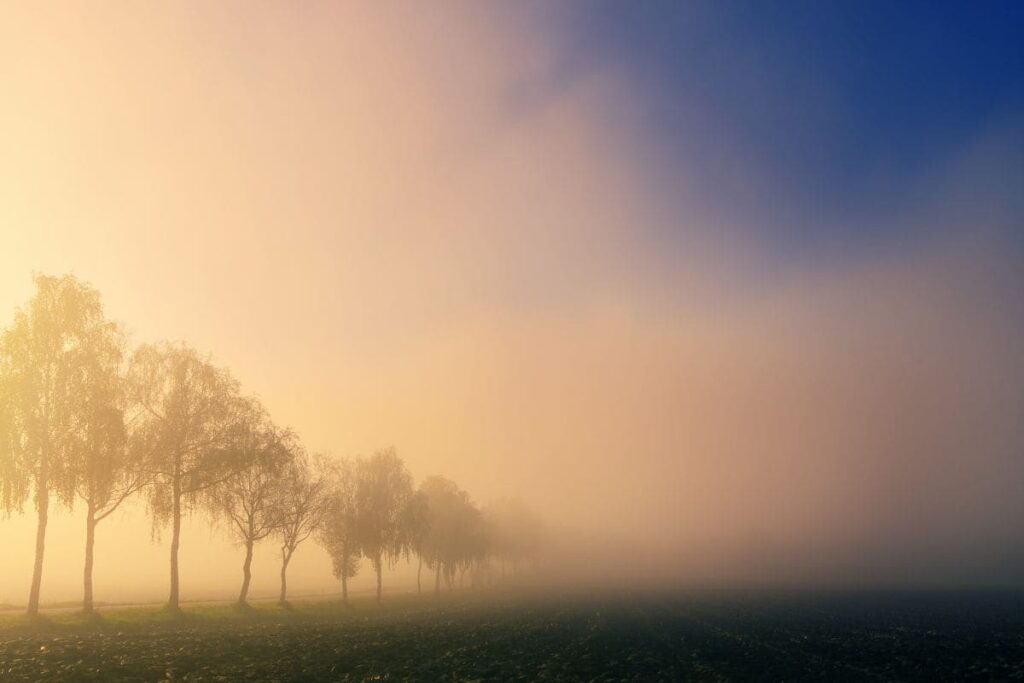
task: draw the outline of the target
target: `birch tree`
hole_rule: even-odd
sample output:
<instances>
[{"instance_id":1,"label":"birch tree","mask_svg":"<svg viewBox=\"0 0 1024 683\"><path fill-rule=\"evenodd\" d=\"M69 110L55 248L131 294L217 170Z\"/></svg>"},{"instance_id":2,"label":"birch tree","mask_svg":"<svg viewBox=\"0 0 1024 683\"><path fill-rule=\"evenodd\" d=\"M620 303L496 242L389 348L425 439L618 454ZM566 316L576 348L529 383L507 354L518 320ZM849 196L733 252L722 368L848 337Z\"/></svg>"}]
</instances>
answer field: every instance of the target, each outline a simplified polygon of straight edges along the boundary
<instances>
[{"instance_id":1,"label":"birch tree","mask_svg":"<svg viewBox=\"0 0 1024 683\"><path fill-rule=\"evenodd\" d=\"M479 555L483 541L481 514L465 492L450 480L439 476L428 477L421 485L420 492L426 498L430 524L421 543L421 553L428 566L435 574L435 593L439 592L442 580L451 588L457 572L466 570Z\"/></svg>"},{"instance_id":2,"label":"birch tree","mask_svg":"<svg viewBox=\"0 0 1024 683\"><path fill-rule=\"evenodd\" d=\"M36 293L26 306L17 311L13 322L0 338L0 432L0 470L4 477L2 487L4 510L22 506L31 491L37 516L35 554L27 611L32 618L38 615L48 519L52 499L69 506L74 498L76 477L71 455L73 447L95 424L85 399L91 374L88 370L97 355L107 354L118 327L105 319L99 292L72 276L52 277L35 276Z\"/></svg>"},{"instance_id":3,"label":"birch tree","mask_svg":"<svg viewBox=\"0 0 1024 683\"><path fill-rule=\"evenodd\" d=\"M123 342L108 344L104 353L96 353L88 367L88 381L84 382L82 398L88 422L86 427L78 432L70 447L76 494L85 506L86 530L84 572L83 613L93 612L93 570L96 526L114 512L131 496L142 489L151 480L139 450L132 447L126 416L131 415L125 383L123 356Z\"/></svg>"},{"instance_id":4,"label":"birch tree","mask_svg":"<svg viewBox=\"0 0 1024 683\"><path fill-rule=\"evenodd\" d=\"M376 590L377 602L381 602L382 588L382 574L384 563L393 566L408 549L408 537L405 522L405 515L409 499L413 496L412 478L404 464L392 448L379 452L368 458L359 460L356 469L356 488L355 492L356 514L356 535L363 554L370 560L376 574Z\"/></svg>"},{"instance_id":5,"label":"birch tree","mask_svg":"<svg viewBox=\"0 0 1024 683\"><path fill-rule=\"evenodd\" d=\"M171 525L169 611L180 611L179 547L182 517L200 505L204 491L221 483L250 464L247 451L232 447L238 431L245 429L246 402L240 397L238 384L227 371L214 365L185 344L142 345L133 355L130 372L133 395L146 414L137 436L146 450L152 483L148 488L150 509L156 527Z\"/></svg>"},{"instance_id":6,"label":"birch tree","mask_svg":"<svg viewBox=\"0 0 1024 683\"><path fill-rule=\"evenodd\" d=\"M287 608L291 605L287 602L287 572L288 566L298 546L321 528L329 508L328 481L322 465L318 462L315 473L311 468L305 453L296 441L291 446L293 455L282 476L275 503L280 523L276 532L281 542L281 561L279 606Z\"/></svg>"},{"instance_id":7,"label":"birch tree","mask_svg":"<svg viewBox=\"0 0 1024 683\"><path fill-rule=\"evenodd\" d=\"M237 542L244 547L243 579L236 607L248 608L247 597L252 577L251 566L255 544L269 536L280 528L283 522L280 507L276 504L282 484L282 478L294 450L288 443L295 441L294 435L275 426L261 406L254 401L249 401L228 448L236 453L238 460L249 464L234 473L220 484L207 489L207 499L214 516L223 519Z\"/></svg>"},{"instance_id":8,"label":"birch tree","mask_svg":"<svg viewBox=\"0 0 1024 683\"><path fill-rule=\"evenodd\" d=\"M357 526L359 522L357 503L357 465L348 459L334 462L325 461L324 469L327 489L325 495L325 511L323 520L318 533L320 542L331 556L334 575L341 581L343 603L348 603L347 579L355 577L358 571L361 549Z\"/></svg>"}]
</instances>

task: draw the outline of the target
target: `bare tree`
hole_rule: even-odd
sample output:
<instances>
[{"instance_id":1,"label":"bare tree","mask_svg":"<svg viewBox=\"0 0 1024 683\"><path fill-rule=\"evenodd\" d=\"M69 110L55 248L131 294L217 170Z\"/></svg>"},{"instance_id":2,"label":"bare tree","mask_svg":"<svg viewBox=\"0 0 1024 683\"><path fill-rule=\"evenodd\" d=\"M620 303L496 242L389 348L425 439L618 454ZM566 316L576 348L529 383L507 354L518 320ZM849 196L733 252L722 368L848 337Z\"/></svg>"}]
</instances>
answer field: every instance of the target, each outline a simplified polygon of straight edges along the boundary
<instances>
[{"instance_id":1,"label":"bare tree","mask_svg":"<svg viewBox=\"0 0 1024 683\"><path fill-rule=\"evenodd\" d=\"M0 459L4 476L3 499L5 510L21 505L32 488L37 515L35 557L27 612L33 617L38 614L46 534L51 495L68 506L72 503L75 487L75 470L69 458L72 445L94 426L85 396L92 375L88 369L97 356L109 352L117 331L116 325L105 320L99 292L71 276L57 277L35 276L36 293L26 306L16 312L13 323L0 338L0 395L5 397L1 407L5 414L0 420L3 430Z\"/></svg>"},{"instance_id":2,"label":"bare tree","mask_svg":"<svg viewBox=\"0 0 1024 683\"><path fill-rule=\"evenodd\" d=\"M358 517L357 502L357 476L356 465L348 460L330 462L325 459L322 463L327 488L325 494L325 508L323 521L318 531L319 540L331 556L335 576L341 580L343 602L348 603L347 581L358 573L361 549L357 532Z\"/></svg>"},{"instance_id":3,"label":"bare tree","mask_svg":"<svg viewBox=\"0 0 1024 683\"><path fill-rule=\"evenodd\" d=\"M145 421L138 426L140 443L144 444L153 481L149 489L149 502L155 525L171 523L169 611L179 611L179 579L178 558L182 517L199 503L204 491L221 483L250 464L247 451L231 447L235 434L242 426L247 404L239 395L237 383L226 370L216 367L185 344L142 345L134 354L131 365L131 384L134 396L145 412Z\"/></svg>"},{"instance_id":4,"label":"bare tree","mask_svg":"<svg viewBox=\"0 0 1024 683\"><path fill-rule=\"evenodd\" d=\"M298 546L321 528L328 509L328 481L322 464L318 461L316 473L312 472L305 452L297 442L291 444L292 457L281 477L280 484L275 502L280 523L276 532L281 541L281 565L279 606L290 607L287 598L287 568Z\"/></svg>"},{"instance_id":5,"label":"bare tree","mask_svg":"<svg viewBox=\"0 0 1024 683\"><path fill-rule=\"evenodd\" d=\"M408 539L404 516L412 491L412 478L404 464L393 449L386 449L358 462L356 470L356 532L362 552L371 562L377 577L376 596L379 604L382 592L382 572L385 562L391 567L407 551Z\"/></svg>"}]
</instances>

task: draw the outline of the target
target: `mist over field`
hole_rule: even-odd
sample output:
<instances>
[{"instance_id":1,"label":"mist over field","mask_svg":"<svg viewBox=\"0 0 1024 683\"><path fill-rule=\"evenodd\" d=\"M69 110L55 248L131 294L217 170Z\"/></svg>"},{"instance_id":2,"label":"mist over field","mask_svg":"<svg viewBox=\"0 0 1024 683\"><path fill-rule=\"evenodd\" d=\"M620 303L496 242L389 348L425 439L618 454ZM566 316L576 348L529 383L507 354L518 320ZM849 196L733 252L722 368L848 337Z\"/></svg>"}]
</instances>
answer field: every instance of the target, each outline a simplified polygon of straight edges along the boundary
<instances>
[{"instance_id":1,"label":"mist over field","mask_svg":"<svg viewBox=\"0 0 1024 683\"><path fill-rule=\"evenodd\" d=\"M545 520L547 545L530 581L659 586L1020 586L1024 571L1024 258L1020 238L1024 145L1020 100L993 109L913 168L881 157L837 197L825 162L804 148L806 175L748 145L745 131L719 124L721 98L696 87L666 124L658 79L641 61L581 47L571 10L542 5L439 3L428 14L402 4L105 4L49 12L28 4L4 7L0 40L0 328L33 294L32 273L72 274L100 291L105 315L126 325L132 344L184 339L230 373L312 452L355 457L393 446L417 483L434 474L451 478L479 505L521 497ZM142 499L128 502L97 530L95 592L100 602L161 601L166 597L168 531L155 535ZM201 512L187 517L180 546L183 600L235 597L243 551ZM81 591L84 520L55 504L47 537L42 604L78 600ZM35 522L31 501L1 524L0 602L23 606L31 577ZM798 81L814 148L849 112L821 78ZM309 541L288 570L293 594L338 592L328 552ZM252 595L276 597L280 547L272 539L256 545ZM743 53L717 67L740 88L766 77L768 68ZM414 590L416 567L404 561L385 573L385 591ZM765 117L789 111L768 77ZM374 575L365 559L351 590L372 591ZM716 14L712 5L695 4L687 16L697 26Z\"/></svg>"},{"instance_id":2,"label":"mist over field","mask_svg":"<svg viewBox=\"0 0 1024 683\"><path fill-rule=\"evenodd\" d=\"M193 681L956 681L1024 680L1024 3L695 0L176 1L172 3L48 1L0 4L0 681L131 683Z\"/></svg>"}]
</instances>

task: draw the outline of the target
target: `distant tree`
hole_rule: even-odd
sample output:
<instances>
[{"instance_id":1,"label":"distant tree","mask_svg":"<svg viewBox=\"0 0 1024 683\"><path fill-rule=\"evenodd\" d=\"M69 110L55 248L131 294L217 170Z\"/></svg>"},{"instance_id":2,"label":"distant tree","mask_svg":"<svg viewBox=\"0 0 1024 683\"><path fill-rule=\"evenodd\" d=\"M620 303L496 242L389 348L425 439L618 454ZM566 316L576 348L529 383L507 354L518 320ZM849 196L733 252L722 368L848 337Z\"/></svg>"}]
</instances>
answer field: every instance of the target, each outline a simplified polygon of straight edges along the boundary
<instances>
[{"instance_id":1,"label":"distant tree","mask_svg":"<svg viewBox=\"0 0 1024 683\"><path fill-rule=\"evenodd\" d=\"M292 457L281 477L280 485L274 502L280 522L276 532L281 542L281 553L282 561L280 575L281 583L279 605L288 608L286 574L288 566L298 546L321 528L329 508L328 480L318 460L316 472L312 471L305 453L298 442L290 443Z\"/></svg>"},{"instance_id":2,"label":"distant tree","mask_svg":"<svg viewBox=\"0 0 1024 683\"><path fill-rule=\"evenodd\" d=\"M243 578L237 604L239 608L248 607L247 597L251 581L251 566L255 544L280 529L284 523L281 507L277 503L283 483L283 478L295 450L293 434L274 425L265 411L255 400L249 400L226 448L233 451L236 461L249 463L218 484L207 488L204 496L214 517L225 520L230 532L238 543L244 547Z\"/></svg>"},{"instance_id":3,"label":"distant tree","mask_svg":"<svg viewBox=\"0 0 1024 683\"><path fill-rule=\"evenodd\" d=\"M379 452L368 458L359 460L356 469L356 533L362 552L371 562L377 577L377 602L381 602L382 586L382 572L385 562L391 567L407 551L408 543L405 515L409 499L412 495L412 478L404 464L392 448Z\"/></svg>"},{"instance_id":4,"label":"distant tree","mask_svg":"<svg viewBox=\"0 0 1024 683\"><path fill-rule=\"evenodd\" d=\"M415 554L418 560L417 571L417 592L422 593L421 577L423 562L423 551L430 529L430 512L428 498L422 490L417 490L410 498L405 511L403 523L408 544L408 551Z\"/></svg>"},{"instance_id":5,"label":"distant tree","mask_svg":"<svg viewBox=\"0 0 1024 683\"><path fill-rule=\"evenodd\" d=\"M120 507L128 498L142 489L151 479L139 450L135 448L130 433L133 412L127 395L123 359L123 344L112 337L84 368L83 392L80 398L87 421L87 427L75 433L69 444L69 459L75 480L75 492L85 505L86 519L83 613L93 612L93 575L95 527Z\"/></svg>"},{"instance_id":6,"label":"distant tree","mask_svg":"<svg viewBox=\"0 0 1024 683\"><path fill-rule=\"evenodd\" d=\"M323 471L326 483L324 517L318 531L320 541L331 557L335 577L341 580L343 602L348 603L347 580L357 575L361 550L357 531L358 518L357 505L357 477L356 464L349 460L329 461L325 459L322 463Z\"/></svg>"},{"instance_id":7,"label":"distant tree","mask_svg":"<svg viewBox=\"0 0 1024 683\"><path fill-rule=\"evenodd\" d=\"M420 484L419 493L426 499L430 524L426 534L420 545L420 556L434 573L435 579L435 593L439 592L446 559L450 552L453 521L462 493L455 483L441 476L430 476Z\"/></svg>"},{"instance_id":8,"label":"distant tree","mask_svg":"<svg viewBox=\"0 0 1024 683\"><path fill-rule=\"evenodd\" d=\"M488 552L487 539L485 535L485 527L480 510L471 502L463 508L459 518L458 545L456 556L454 562L459 574L459 582L461 588L464 584L466 572L485 561Z\"/></svg>"},{"instance_id":9,"label":"distant tree","mask_svg":"<svg viewBox=\"0 0 1024 683\"><path fill-rule=\"evenodd\" d=\"M484 517L489 539L490 553L498 558L501 563L502 575L504 576L506 562L512 565L513 574L517 574L520 568L524 563L536 560L543 547L545 536L544 522L534 511L520 499L512 498L495 501L484 510Z\"/></svg>"},{"instance_id":10,"label":"distant tree","mask_svg":"<svg viewBox=\"0 0 1024 683\"><path fill-rule=\"evenodd\" d=\"M467 493L450 480L443 477L435 476L427 478L421 485L420 492L426 499L430 523L421 546L421 555L427 564L435 573L435 593L440 591L442 578L450 588L457 573L466 569L480 555L480 546L483 542L481 518L479 510L473 504Z\"/></svg>"},{"instance_id":11,"label":"distant tree","mask_svg":"<svg viewBox=\"0 0 1024 683\"><path fill-rule=\"evenodd\" d=\"M70 456L73 445L83 439L90 430L97 429L88 401L88 384L95 376L88 370L97 362L96 358L109 352L118 327L104 318L99 292L71 276L57 277L35 276L36 293L26 306L16 312L13 323L0 338L0 402L4 414L0 419L0 469L4 476L2 487L4 510L20 508L31 489L37 513L35 559L27 611L30 616L38 615L46 533L51 496L70 506L75 492L76 475Z\"/></svg>"},{"instance_id":12,"label":"distant tree","mask_svg":"<svg viewBox=\"0 0 1024 683\"><path fill-rule=\"evenodd\" d=\"M149 489L149 503L155 525L171 524L169 611L179 611L179 578L178 559L182 516L199 504L204 491L221 483L248 466L251 462L246 451L231 447L246 413L246 403L239 395L238 384L227 371L215 366L185 344L142 345L133 355L130 374L134 400L139 402L145 413L145 419L138 427L139 441L144 445L153 481Z\"/></svg>"}]
</instances>

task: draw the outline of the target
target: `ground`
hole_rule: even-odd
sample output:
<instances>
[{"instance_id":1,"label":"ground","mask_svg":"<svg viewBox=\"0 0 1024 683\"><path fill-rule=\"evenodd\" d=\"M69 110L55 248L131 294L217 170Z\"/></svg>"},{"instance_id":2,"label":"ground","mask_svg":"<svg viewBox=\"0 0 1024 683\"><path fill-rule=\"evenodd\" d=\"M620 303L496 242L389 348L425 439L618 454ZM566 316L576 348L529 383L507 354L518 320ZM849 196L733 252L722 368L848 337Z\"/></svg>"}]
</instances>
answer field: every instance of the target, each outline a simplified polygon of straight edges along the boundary
<instances>
[{"instance_id":1,"label":"ground","mask_svg":"<svg viewBox=\"0 0 1024 683\"><path fill-rule=\"evenodd\" d=\"M697 680L1024 680L1024 594L1011 592L821 593L706 592L537 594L520 592L466 593L441 596L388 596L380 609L370 599L358 599L349 608L331 601L297 603L291 612L267 604L243 614L226 607L193 607L176 619L155 608L112 609L93 620L62 613L37 624L12 615L0 619L0 681L394 681L545 680L618 681Z\"/></svg>"}]
</instances>

